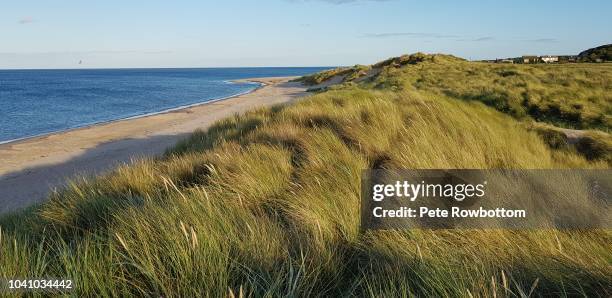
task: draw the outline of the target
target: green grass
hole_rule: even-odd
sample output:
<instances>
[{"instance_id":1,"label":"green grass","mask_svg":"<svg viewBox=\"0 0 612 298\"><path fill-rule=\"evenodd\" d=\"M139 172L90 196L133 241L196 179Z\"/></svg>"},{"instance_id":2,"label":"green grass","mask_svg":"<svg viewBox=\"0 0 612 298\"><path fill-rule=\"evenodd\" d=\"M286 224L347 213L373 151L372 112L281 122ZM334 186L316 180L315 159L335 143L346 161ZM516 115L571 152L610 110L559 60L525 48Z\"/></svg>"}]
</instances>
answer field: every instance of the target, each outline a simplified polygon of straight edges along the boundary
<instances>
[{"instance_id":1,"label":"green grass","mask_svg":"<svg viewBox=\"0 0 612 298\"><path fill-rule=\"evenodd\" d=\"M420 90L463 100L478 101L519 119L529 118L567 128L584 129L595 129L609 132L612 127L612 64L596 64L518 65L479 63L469 62L448 56L428 56L425 60L414 67L387 67L373 84L378 87L387 88Z\"/></svg>"},{"instance_id":2,"label":"green grass","mask_svg":"<svg viewBox=\"0 0 612 298\"><path fill-rule=\"evenodd\" d=\"M372 231L359 232L360 171L373 167L396 168L609 168L606 159L589 158L577 151L553 146L538 130L477 100L458 99L453 92L444 92L452 82L437 71L437 63L458 63L465 69L485 67L480 64L449 60L448 56L425 57L415 63L389 63L380 75L360 84L348 84L309 97L293 105L261 109L221 121L206 131L199 131L157 159L146 159L103 176L75 180L71 186L53 195L44 205L0 219L0 277L66 277L76 281L75 296L120 296L133 295L158 296L304 296L447 296L610 295L612 268L612 235L609 230L570 231L444 230ZM575 93L596 94L609 86L596 86ZM429 73L418 82L411 67ZM458 76L460 69L449 69L451 75ZM518 92L508 85L507 92ZM479 90L465 85L466 90ZM552 69L532 69L544 72Z\"/></svg>"},{"instance_id":3,"label":"green grass","mask_svg":"<svg viewBox=\"0 0 612 298\"><path fill-rule=\"evenodd\" d=\"M563 129L547 124L534 122L527 125L528 129L532 130L538 133L543 140L553 149L574 152L581 155L589 160L601 160L606 161L608 165L612 165L612 136L603 132L595 130L586 130L580 131L580 137L577 139L571 139L564 133Z\"/></svg>"}]
</instances>

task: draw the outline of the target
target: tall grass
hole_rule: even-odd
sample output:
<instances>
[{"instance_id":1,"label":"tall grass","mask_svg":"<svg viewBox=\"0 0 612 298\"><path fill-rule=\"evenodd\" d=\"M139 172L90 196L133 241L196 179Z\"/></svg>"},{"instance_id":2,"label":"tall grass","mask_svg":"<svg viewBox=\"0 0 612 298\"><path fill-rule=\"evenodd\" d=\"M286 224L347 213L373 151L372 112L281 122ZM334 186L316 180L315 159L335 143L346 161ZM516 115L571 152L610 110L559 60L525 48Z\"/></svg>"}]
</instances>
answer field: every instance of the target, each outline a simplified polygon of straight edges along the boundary
<instances>
[{"instance_id":1,"label":"tall grass","mask_svg":"<svg viewBox=\"0 0 612 298\"><path fill-rule=\"evenodd\" d=\"M445 95L462 100L479 101L519 119L529 118L567 128L582 129L595 129L609 132L612 127L612 64L592 64L586 63L550 65L545 64L531 65L516 65L467 62L449 55L409 55L413 61L419 61L418 65L413 67L400 67L396 64L385 68L381 75L373 82L374 86L401 89L415 89Z\"/></svg>"},{"instance_id":2,"label":"tall grass","mask_svg":"<svg viewBox=\"0 0 612 298\"><path fill-rule=\"evenodd\" d=\"M69 278L76 282L75 296L251 296L449 296L610 295L612 269L609 230L571 231L445 230L359 231L360 172L369 168L608 168L606 161L590 160L573 151L552 149L539 135L511 117L476 101L464 101L432 91L346 85L336 90L315 94L295 104L257 110L225 119L206 131L198 131L159 158L143 160L103 176L78 179L41 206L0 219L0 278L48 277ZM394 79L406 79L404 73Z\"/></svg>"}]
</instances>

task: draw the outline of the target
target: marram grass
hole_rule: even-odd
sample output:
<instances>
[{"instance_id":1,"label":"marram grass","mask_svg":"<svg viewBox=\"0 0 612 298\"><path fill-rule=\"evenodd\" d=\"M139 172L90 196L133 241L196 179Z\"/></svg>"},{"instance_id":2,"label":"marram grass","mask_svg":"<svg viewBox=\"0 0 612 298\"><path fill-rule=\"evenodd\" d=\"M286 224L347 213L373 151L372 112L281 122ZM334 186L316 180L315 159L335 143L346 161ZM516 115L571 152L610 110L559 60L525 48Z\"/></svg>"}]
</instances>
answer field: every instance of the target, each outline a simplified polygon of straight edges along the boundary
<instances>
[{"instance_id":1,"label":"marram grass","mask_svg":"<svg viewBox=\"0 0 612 298\"><path fill-rule=\"evenodd\" d=\"M606 159L589 159L576 151L553 148L531 127L478 101L464 101L431 89L383 87L385 80L411 81L406 67L427 67L409 63L395 70L386 70L371 83L350 84L311 96L295 104L258 110L223 120L207 131L198 131L159 158L142 160L103 176L77 179L68 187L52 195L47 203L0 219L0 278L53 277L75 280L74 296L153 296L157 297L238 296L383 296L516 297L546 295L563 296L609 296L612 285L612 236L609 230L569 231L447 230L359 231L360 172L368 168L608 168Z\"/></svg>"}]
</instances>

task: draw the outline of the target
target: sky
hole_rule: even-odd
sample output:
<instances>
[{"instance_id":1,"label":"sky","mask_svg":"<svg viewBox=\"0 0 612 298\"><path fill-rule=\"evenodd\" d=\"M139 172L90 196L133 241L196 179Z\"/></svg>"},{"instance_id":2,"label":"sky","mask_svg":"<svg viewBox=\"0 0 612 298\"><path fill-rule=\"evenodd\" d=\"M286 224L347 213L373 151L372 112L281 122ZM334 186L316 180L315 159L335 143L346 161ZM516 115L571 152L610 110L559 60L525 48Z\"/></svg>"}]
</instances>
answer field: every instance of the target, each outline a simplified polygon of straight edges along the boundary
<instances>
[{"instance_id":1,"label":"sky","mask_svg":"<svg viewBox=\"0 0 612 298\"><path fill-rule=\"evenodd\" d=\"M313 66L332 66L374 63L392 56L417 52L453 54L471 60L521 56L526 54L539 55L575 54L590 47L612 43L612 1L511 1L475 0L453 1L365 0L246 0L198 1L176 0L172 1L108 0L89 1L77 0L0 0L0 69L41 68L204 67Z\"/></svg>"}]
</instances>

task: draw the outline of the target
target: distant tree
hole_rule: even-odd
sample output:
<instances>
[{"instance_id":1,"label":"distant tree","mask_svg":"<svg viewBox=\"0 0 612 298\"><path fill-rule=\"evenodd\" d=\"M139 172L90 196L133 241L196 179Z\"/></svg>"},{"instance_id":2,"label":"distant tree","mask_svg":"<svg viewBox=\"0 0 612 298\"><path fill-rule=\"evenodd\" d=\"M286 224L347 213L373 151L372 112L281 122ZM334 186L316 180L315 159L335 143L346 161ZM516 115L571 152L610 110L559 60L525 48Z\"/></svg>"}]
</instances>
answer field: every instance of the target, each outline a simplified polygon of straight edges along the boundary
<instances>
[{"instance_id":1,"label":"distant tree","mask_svg":"<svg viewBox=\"0 0 612 298\"><path fill-rule=\"evenodd\" d=\"M586 50L582 52L578 55L581 62L605 62L612 61L612 44L604 45Z\"/></svg>"}]
</instances>

